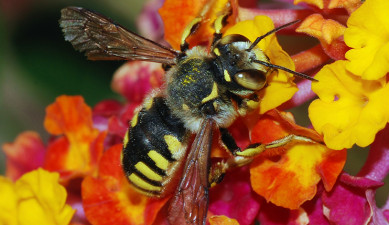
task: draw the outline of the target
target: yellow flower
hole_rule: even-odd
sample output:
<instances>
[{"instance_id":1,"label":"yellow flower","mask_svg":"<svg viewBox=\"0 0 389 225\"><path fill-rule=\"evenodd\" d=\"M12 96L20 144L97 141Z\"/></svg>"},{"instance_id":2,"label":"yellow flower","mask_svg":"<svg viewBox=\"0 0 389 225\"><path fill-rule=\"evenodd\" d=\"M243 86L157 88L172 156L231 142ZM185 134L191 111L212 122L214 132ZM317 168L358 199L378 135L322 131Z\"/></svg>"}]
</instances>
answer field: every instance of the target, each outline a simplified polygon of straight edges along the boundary
<instances>
[{"instance_id":1,"label":"yellow flower","mask_svg":"<svg viewBox=\"0 0 389 225\"><path fill-rule=\"evenodd\" d=\"M352 49L347 52L345 56L350 61L346 66L347 69L354 74L362 77L363 79L374 80L384 77L389 71L389 19L388 15L389 5L389 0L366 0L359 9L353 12L347 22L348 27L345 32L344 37L345 43Z\"/></svg>"},{"instance_id":2,"label":"yellow flower","mask_svg":"<svg viewBox=\"0 0 389 225\"><path fill-rule=\"evenodd\" d=\"M323 9L324 7L324 1L322 0L294 0L294 4L296 5L302 2L310 5L313 5L319 8L319 9Z\"/></svg>"},{"instance_id":3,"label":"yellow flower","mask_svg":"<svg viewBox=\"0 0 389 225\"><path fill-rule=\"evenodd\" d=\"M272 73L268 79L268 86L260 91L261 101L259 105L259 112L262 114L277 107L291 98L298 89L296 85L293 82L294 76L284 71L280 70ZM225 32L224 35L236 34L240 34L246 37L253 42L258 37L274 29L274 25L271 19L266 16L257 16L252 20L248 20L240 22L236 24ZM259 42L258 47L265 52L265 54L269 57L272 64L282 66L294 70L295 68L293 61L287 53L283 51L277 40L275 34L271 34Z\"/></svg>"},{"instance_id":4,"label":"yellow flower","mask_svg":"<svg viewBox=\"0 0 389 225\"><path fill-rule=\"evenodd\" d=\"M389 94L389 85L387 85L385 78L374 81L364 80L346 70L347 61L340 60L324 67L318 73L315 77L321 82L312 83L312 90L321 98L313 101L309 108L309 116L315 129L320 133L324 135L324 140L329 148L336 149L350 148L354 144L364 147L372 143L377 132L384 128L389 120L389 105L387 101Z\"/></svg>"},{"instance_id":5,"label":"yellow flower","mask_svg":"<svg viewBox=\"0 0 389 225\"><path fill-rule=\"evenodd\" d=\"M212 225L239 225L238 221L235 219L228 218L227 216L222 215L220 216L211 216L209 219L209 224Z\"/></svg>"},{"instance_id":6,"label":"yellow flower","mask_svg":"<svg viewBox=\"0 0 389 225\"><path fill-rule=\"evenodd\" d=\"M65 188L58 183L59 175L58 173L51 173L42 169L38 169L24 175L14 183L7 178L0 176L0 224L15 225L68 225L75 211L70 206L65 204L67 194Z\"/></svg>"},{"instance_id":7,"label":"yellow flower","mask_svg":"<svg viewBox=\"0 0 389 225\"><path fill-rule=\"evenodd\" d=\"M0 224L12 225L16 225L17 223L16 219L17 215L16 210L17 199L16 195L12 181L2 176L0 176L0 200L1 198L0 205Z\"/></svg>"}]
</instances>

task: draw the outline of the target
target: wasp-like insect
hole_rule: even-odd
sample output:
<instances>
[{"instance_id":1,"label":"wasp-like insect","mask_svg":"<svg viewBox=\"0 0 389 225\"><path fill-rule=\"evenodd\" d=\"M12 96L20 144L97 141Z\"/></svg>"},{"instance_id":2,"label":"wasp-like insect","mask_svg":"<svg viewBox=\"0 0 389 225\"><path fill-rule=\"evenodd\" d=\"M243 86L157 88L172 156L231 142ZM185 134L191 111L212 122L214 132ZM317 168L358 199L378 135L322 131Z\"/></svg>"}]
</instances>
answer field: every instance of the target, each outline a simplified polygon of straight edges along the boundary
<instances>
[{"instance_id":1,"label":"wasp-like insect","mask_svg":"<svg viewBox=\"0 0 389 225\"><path fill-rule=\"evenodd\" d=\"M100 14L78 7L63 8L60 23L66 40L71 42L76 49L84 51L89 60L141 60L162 63L166 68L166 88L149 96L144 102L143 107L132 117L129 130L124 138L122 161L123 168L129 180L137 190L151 196L164 196L175 191L168 210L168 221L172 224L205 224L208 202L208 190L210 183L218 180L228 167L228 163L217 163L210 176L210 153L213 129L220 129L220 139L232 154L236 164L246 164L245 156L257 154L266 149L283 145L289 142L294 136L290 136L267 145L253 143L245 151L241 151L227 129L237 117L244 115L260 101L257 92L265 86L268 75L274 70L280 69L307 79L315 80L308 76L271 63L268 57L256 45L265 37L297 22L289 23L270 31L252 42L242 35L236 34L222 37L222 28L227 22L230 12L220 16L214 21L215 33L209 52L205 46L196 46L190 49L186 39L195 32L201 21L200 17L194 19L184 32L181 42L181 51L176 51L149 40L129 31ZM191 134L197 134L188 153L187 149Z\"/></svg>"}]
</instances>

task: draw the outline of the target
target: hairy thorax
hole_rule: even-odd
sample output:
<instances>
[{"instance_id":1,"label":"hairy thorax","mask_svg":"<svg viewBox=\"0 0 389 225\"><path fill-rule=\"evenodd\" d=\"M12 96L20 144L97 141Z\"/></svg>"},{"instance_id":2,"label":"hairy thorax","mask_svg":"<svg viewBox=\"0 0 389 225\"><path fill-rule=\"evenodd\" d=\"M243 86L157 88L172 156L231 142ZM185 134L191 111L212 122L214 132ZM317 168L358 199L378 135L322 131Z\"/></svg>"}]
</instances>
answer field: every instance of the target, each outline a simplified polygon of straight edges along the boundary
<instances>
[{"instance_id":1,"label":"hairy thorax","mask_svg":"<svg viewBox=\"0 0 389 225\"><path fill-rule=\"evenodd\" d=\"M166 100L173 113L184 122L186 128L192 132L197 132L202 121L206 118L210 118L214 120L219 127L227 127L236 119L237 115L236 111L232 105L225 88L216 81L217 73L220 73L214 64L214 56L208 54L204 47L195 47L187 51L185 57L179 60L177 65L170 69L167 74L167 81Z\"/></svg>"}]
</instances>

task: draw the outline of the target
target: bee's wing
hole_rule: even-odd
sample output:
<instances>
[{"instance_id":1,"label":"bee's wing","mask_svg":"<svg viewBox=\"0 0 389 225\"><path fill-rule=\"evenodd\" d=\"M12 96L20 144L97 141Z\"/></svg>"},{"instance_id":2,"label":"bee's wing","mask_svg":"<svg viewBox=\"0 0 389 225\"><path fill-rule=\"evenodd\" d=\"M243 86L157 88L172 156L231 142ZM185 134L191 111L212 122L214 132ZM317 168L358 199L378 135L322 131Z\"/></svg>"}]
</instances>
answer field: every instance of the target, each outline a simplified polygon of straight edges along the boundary
<instances>
[{"instance_id":1,"label":"bee's wing","mask_svg":"<svg viewBox=\"0 0 389 225\"><path fill-rule=\"evenodd\" d=\"M170 224L175 225L181 224L186 225L193 224L200 225L204 225L208 208L208 181L210 160L209 157L212 141L212 130L215 123L211 120L204 120L199 131L196 135L194 142L193 142L185 164L182 177L174 196L171 200L168 210L168 220Z\"/></svg>"},{"instance_id":2,"label":"bee's wing","mask_svg":"<svg viewBox=\"0 0 389 225\"><path fill-rule=\"evenodd\" d=\"M61 18L59 21L63 31L66 40L71 42L74 47L78 50L85 53L89 60L140 60L156 62L174 65L178 52L163 46L129 31L105 17L96 13L82 8L74 7L69 7L61 10Z\"/></svg>"}]
</instances>

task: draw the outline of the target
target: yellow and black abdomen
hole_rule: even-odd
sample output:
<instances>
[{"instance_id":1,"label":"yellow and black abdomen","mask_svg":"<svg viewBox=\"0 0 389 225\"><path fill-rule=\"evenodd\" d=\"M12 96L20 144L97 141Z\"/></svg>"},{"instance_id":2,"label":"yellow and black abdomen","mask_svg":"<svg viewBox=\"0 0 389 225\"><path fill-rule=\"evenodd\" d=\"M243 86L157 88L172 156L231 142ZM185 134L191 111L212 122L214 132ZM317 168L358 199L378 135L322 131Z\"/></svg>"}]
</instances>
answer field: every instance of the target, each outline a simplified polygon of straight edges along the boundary
<instances>
[{"instance_id":1,"label":"yellow and black abdomen","mask_svg":"<svg viewBox=\"0 0 389 225\"><path fill-rule=\"evenodd\" d=\"M131 122L131 126L124 139L124 144L122 156L122 162L125 173L131 183L140 191L149 195L159 196L163 193L173 174L179 165L180 160L185 154L187 143L188 133L183 124L178 118L173 116L163 97L155 97L146 100L143 107L133 118Z\"/></svg>"}]
</instances>

